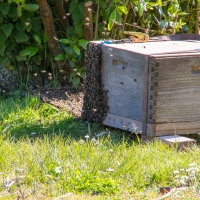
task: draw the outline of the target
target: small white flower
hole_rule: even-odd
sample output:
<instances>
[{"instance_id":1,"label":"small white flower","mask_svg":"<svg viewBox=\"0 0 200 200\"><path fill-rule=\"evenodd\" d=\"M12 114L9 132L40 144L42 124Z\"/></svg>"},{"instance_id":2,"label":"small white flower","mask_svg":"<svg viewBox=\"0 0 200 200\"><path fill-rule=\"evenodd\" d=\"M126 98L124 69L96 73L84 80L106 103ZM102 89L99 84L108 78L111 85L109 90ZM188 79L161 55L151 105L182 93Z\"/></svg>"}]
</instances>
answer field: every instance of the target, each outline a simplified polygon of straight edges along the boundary
<instances>
[{"instance_id":1,"label":"small white flower","mask_svg":"<svg viewBox=\"0 0 200 200\"><path fill-rule=\"evenodd\" d=\"M91 137L89 135L85 135L85 138L88 139Z\"/></svg>"},{"instance_id":2,"label":"small white flower","mask_svg":"<svg viewBox=\"0 0 200 200\"><path fill-rule=\"evenodd\" d=\"M3 183L4 187L9 188L17 181L15 180L11 180L8 176L7 178Z\"/></svg>"},{"instance_id":3,"label":"small white flower","mask_svg":"<svg viewBox=\"0 0 200 200\"><path fill-rule=\"evenodd\" d=\"M177 179L179 178L179 175L178 175L173 178Z\"/></svg>"},{"instance_id":4,"label":"small white flower","mask_svg":"<svg viewBox=\"0 0 200 200\"><path fill-rule=\"evenodd\" d=\"M25 170L18 168L17 167L16 171L21 172L23 172Z\"/></svg>"},{"instance_id":5,"label":"small white flower","mask_svg":"<svg viewBox=\"0 0 200 200\"><path fill-rule=\"evenodd\" d=\"M196 167L198 165L196 163L192 163L188 166L192 167Z\"/></svg>"},{"instance_id":6,"label":"small white flower","mask_svg":"<svg viewBox=\"0 0 200 200\"><path fill-rule=\"evenodd\" d=\"M183 179L188 180L188 176L182 176L181 179Z\"/></svg>"},{"instance_id":7,"label":"small white flower","mask_svg":"<svg viewBox=\"0 0 200 200\"><path fill-rule=\"evenodd\" d=\"M109 168L105 171L110 172L114 172L115 170L111 168Z\"/></svg>"},{"instance_id":8,"label":"small white flower","mask_svg":"<svg viewBox=\"0 0 200 200\"><path fill-rule=\"evenodd\" d=\"M60 166L58 167L56 167L55 170L56 173L62 173L62 167Z\"/></svg>"},{"instance_id":9,"label":"small white flower","mask_svg":"<svg viewBox=\"0 0 200 200\"><path fill-rule=\"evenodd\" d=\"M79 142L81 144L83 144L85 141L81 139Z\"/></svg>"},{"instance_id":10,"label":"small white flower","mask_svg":"<svg viewBox=\"0 0 200 200\"><path fill-rule=\"evenodd\" d=\"M177 170L173 172L175 173L173 174L178 174L180 172Z\"/></svg>"},{"instance_id":11,"label":"small white flower","mask_svg":"<svg viewBox=\"0 0 200 200\"><path fill-rule=\"evenodd\" d=\"M182 180L181 178L180 183L182 185L186 185L186 184L185 180Z\"/></svg>"},{"instance_id":12,"label":"small white flower","mask_svg":"<svg viewBox=\"0 0 200 200\"><path fill-rule=\"evenodd\" d=\"M110 151L110 153L113 153L114 152L111 148Z\"/></svg>"}]
</instances>

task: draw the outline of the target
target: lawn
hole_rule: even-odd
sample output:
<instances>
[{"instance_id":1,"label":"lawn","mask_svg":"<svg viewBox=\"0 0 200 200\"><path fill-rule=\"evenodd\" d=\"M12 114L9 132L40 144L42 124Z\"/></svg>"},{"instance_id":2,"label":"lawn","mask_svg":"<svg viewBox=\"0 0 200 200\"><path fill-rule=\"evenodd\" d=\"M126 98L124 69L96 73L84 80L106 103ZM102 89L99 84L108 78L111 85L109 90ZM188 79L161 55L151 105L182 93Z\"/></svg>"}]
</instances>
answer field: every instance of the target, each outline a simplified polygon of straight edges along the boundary
<instances>
[{"instance_id":1,"label":"lawn","mask_svg":"<svg viewBox=\"0 0 200 200\"><path fill-rule=\"evenodd\" d=\"M159 188L165 186L193 186L181 191L172 193L167 199L197 199L197 194L200 186L199 182L200 148L196 146L181 152L176 149L163 144L157 141L151 143L141 144L139 137L132 134L96 125L91 125L76 119L66 111L58 109L48 104L42 103L39 98L27 94L25 98L14 97L5 99L1 96L0 104L0 199L99 199L119 200L124 199L157 199L163 195L159 193Z\"/></svg>"}]
</instances>

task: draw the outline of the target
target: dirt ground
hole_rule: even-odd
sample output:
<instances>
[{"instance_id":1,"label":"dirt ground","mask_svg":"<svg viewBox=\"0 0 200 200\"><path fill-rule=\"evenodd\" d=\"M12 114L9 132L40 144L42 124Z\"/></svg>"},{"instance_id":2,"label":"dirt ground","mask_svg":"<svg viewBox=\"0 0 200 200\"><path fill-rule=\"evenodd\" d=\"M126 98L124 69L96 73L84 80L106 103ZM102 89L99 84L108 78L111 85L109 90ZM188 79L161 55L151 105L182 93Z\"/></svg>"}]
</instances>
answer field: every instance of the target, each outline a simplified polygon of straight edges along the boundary
<instances>
[{"instance_id":1,"label":"dirt ground","mask_svg":"<svg viewBox=\"0 0 200 200\"><path fill-rule=\"evenodd\" d=\"M75 87L69 86L63 86L65 87L60 87L50 88L42 87L35 89L34 89L30 92L34 95L40 95L42 101L50 104L55 106L55 107L64 109L68 111L72 114L77 118L80 118L81 116L81 112L83 104L83 87L73 88Z\"/></svg>"},{"instance_id":2,"label":"dirt ground","mask_svg":"<svg viewBox=\"0 0 200 200\"><path fill-rule=\"evenodd\" d=\"M77 88L75 88L71 86L63 86L65 87L60 87L50 88L42 87L35 89L34 89L30 92L34 95L39 95L40 93L40 97L42 101L50 104L58 108L64 109L74 115L76 119L80 119L81 117L81 112L83 104L84 89L82 86ZM184 135L184 136L195 139L199 145L200 143L200 133L198 134Z\"/></svg>"}]
</instances>

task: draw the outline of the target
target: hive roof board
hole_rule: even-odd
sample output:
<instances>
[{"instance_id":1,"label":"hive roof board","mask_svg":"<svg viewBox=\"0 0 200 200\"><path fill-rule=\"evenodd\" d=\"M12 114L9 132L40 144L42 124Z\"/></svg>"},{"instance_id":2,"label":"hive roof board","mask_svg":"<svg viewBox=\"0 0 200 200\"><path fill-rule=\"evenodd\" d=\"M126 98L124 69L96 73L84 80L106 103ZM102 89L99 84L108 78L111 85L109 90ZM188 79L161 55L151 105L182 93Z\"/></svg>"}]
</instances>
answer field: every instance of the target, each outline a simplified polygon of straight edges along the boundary
<instances>
[{"instance_id":1,"label":"hive roof board","mask_svg":"<svg viewBox=\"0 0 200 200\"><path fill-rule=\"evenodd\" d=\"M128 51L146 55L152 55L169 54L174 54L182 52L183 53L200 53L200 41L198 40L185 40L183 41L151 41L144 43L129 43L109 44L104 44L107 46L113 48L115 48Z\"/></svg>"}]
</instances>

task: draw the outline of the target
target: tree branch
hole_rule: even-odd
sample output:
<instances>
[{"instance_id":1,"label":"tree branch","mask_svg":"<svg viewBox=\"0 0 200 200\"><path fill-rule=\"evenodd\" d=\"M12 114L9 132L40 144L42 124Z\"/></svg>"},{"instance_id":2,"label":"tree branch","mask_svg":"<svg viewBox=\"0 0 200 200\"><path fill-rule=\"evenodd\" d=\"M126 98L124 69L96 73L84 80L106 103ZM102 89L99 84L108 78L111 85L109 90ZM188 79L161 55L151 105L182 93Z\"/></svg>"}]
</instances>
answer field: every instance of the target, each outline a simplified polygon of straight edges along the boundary
<instances>
[{"instance_id":1,"label":"tree branch","mask_svg":"<svg viewBox=\"0 0 200 200\"><path fill-rule=\"evenodd\" d=\"M57 12L58 17L63 29L64 29L65 32L66 30L66 28L69 27L69 22L65 11L63 5L63 0L55 0L55 8Z\"/></svg>"},{"instance_id":2,"label":"tree branch","mask_svg":"<svg viewBox=\"0 0 200 200\"><path fill-rule=\"evenodd\" d=\"M85 3L84 6L85 19L84 22L84 34L85 38L89 41L93 40L93 17L92 10L93 2L91 1L89 1Z\"/></svg>"},{"instance_id":3,"label":"tree branch","mask_svg":"<svg viewBox=\"0 0 200 200\"><path fill-rule=\"evenodd\" d=\"M37 2L40 8L40 14L43 22L44 28L46 32L48 39L48 44L52 52L54 57L62 52L57 38L57 34L56 33L54 24L53 19L52 13L48 3L47 4L47 0L37 0ZM67 66L65 62L58 62L58 65L59 69L63 71L67 74L69 74L71 70L69 69L71 68Z\"/></svg>"}]
</instances>

